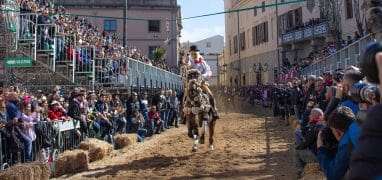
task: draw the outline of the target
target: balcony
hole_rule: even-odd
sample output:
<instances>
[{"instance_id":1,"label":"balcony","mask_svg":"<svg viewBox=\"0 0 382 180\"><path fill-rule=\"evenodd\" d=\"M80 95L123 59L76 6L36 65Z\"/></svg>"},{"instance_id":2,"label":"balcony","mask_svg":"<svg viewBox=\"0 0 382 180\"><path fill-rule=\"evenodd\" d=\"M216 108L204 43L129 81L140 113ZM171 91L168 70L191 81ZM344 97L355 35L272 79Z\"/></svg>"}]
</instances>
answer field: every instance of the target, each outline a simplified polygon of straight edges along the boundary
<instances>
[{"instance_id":1,"label":"balcony","mask_svg":"<svg viewBox=\"0 0 382 180\"><path fill-rule=\"evenodd\" d=\"M312 26L301 28L297 30L291 32L285 33L282 36L282 45L285 45L301 41L306 40L312 39L313 38L322 37L326 36L329 32L329 26L327 22L323 22Z\"/></svg>"},{"instance_id":2,"label":"balcony","mask_svg":"<svg viewBox=\"0 0 382 180\"><path fill-rule=\"evenodd\" d=\"M117 0L89 0L85 1L71 0L56 0L56 4L66 6L64 7L71 6L76 7L80 6L85 7L114 7L120 7L120 8L125 6L125 1ZM130 7L134 6L135 7L167 7L165 8L177 7L177 1L175 0L128 0L127 2L127 6Z\"/></svg>"}]
</instances>

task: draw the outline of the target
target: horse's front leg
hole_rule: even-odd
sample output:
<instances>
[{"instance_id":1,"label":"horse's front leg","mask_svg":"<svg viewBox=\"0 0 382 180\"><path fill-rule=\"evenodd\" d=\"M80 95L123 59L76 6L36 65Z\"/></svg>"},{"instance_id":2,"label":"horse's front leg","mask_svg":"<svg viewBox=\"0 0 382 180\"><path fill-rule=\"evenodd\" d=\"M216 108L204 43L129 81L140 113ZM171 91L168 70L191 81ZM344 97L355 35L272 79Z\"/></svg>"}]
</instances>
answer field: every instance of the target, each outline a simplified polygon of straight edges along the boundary
<instances>
[{"instance_id":1,"label":"horse's front leg","mask_svg":"<svg viewBox=\"0 0 382 180\"><path fill-rule=\"evenodd\" d=\"M214 140L214 133L216 121L217 120L209 119L208 123L209 131L209 146L212 151L214 148L214 144L213 146Z\"/></svg>"},{"instance_id":2,"label":"horse's front leg","mask_svg":"<svg viewBox=\"0 0 382 180\"><path fill-rule=\"evenodd\" d=\"M204 118L202 115L203 118L200 118L203 120L199 123L201 123L201 126L202 130L201 128L202 131L200 139L200 144L204 144L205 142L205 134L207 130L208 126L208 113L206 117L204 114Z\"/></svg>"}]
</instances>

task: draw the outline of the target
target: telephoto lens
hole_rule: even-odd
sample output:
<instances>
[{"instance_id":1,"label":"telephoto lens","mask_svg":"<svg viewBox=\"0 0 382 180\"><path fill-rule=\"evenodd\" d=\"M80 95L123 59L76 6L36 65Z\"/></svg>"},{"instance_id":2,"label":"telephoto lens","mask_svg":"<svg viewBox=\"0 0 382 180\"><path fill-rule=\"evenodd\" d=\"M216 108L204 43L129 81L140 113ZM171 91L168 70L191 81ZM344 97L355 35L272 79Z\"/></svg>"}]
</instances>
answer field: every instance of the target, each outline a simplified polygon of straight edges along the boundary
<instances>
[{"instance_id":1,"label":"telephoto lens","mask_svg":"<svg viewBox=\"0 0 382 180\"><path fill-rule=\"evenodd\" d=\"M361 56L360 63L361 72L366 76L368 81L375 84L379 84L378 71L377 65L376 62L375 57L378 52L382 52L382 43L380 42L372 42L367 45L364 51Z\"/></svg>"},{"instance_id":2,"label":"telephoto lens","mask_svg":"<svg viewBox=\"0 0 382 180\"><path fill-rule=\"evenodd\" d=\"M372 104L373 100L377 102L379 102L380 98L379 90L378 86L374 84L364 83L358 83L354 84L351 90L351 96L353 101L360 103L367 103Z\"/></svg>"}]
</instances>

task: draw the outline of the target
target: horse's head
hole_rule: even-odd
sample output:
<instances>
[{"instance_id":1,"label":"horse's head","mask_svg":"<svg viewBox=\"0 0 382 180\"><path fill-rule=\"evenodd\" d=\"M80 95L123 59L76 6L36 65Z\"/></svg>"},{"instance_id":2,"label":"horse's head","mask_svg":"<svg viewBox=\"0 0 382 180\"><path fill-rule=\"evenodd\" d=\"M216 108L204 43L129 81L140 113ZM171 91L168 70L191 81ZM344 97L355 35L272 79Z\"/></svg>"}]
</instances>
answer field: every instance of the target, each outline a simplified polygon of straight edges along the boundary
<instances>
[{"instance_id":1,"label":"horse's head","mask_svg":"<svg viewBox=\"0 0 382 180\"><path fill-rule=\"evenodd\" d=\"M188 90L188 96L192 99L197 96L202 92L201 89L201 83L200 72L198 70L192 69L187 71L187 84L186 86Z\"/></svg>"},{"instance_id":2,"label":"horse's head","mask_svg":"<svg viewBox=\"0 0 382 180\"><path fill-rule=\"evenodd\" d=\"M188 96L192 99L197 96L201 94L199 93L202 93L201 85L200 84L197 80L193 79L192 79L188 81L187 90L188 88Z\"/></svg>"}]
</instances>

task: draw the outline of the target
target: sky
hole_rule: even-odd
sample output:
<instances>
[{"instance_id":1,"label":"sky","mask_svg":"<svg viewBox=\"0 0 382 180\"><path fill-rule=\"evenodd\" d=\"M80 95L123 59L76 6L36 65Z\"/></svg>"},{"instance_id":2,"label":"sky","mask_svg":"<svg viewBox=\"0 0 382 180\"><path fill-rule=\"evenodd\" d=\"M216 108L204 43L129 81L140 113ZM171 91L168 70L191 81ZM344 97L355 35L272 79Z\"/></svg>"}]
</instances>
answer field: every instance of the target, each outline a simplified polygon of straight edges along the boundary
<instances>
[{"instance_id":1,"label":"sky","mask_svg":"<svg viewBox=\"0 0 382 180\"><path fill-rule=\"evenodd\" d=\"M224 14L220 14L222 15L217 15L187 20L182 20L183 29L182 29L180 41L183 42L188 42L186 41L194 42L216 35L220 35L225 36L224 18ZM181 10L182 18L220 12L224 11L224 0L178 0L178 4L181 6Z\"/></svg>"}]
</instances>

